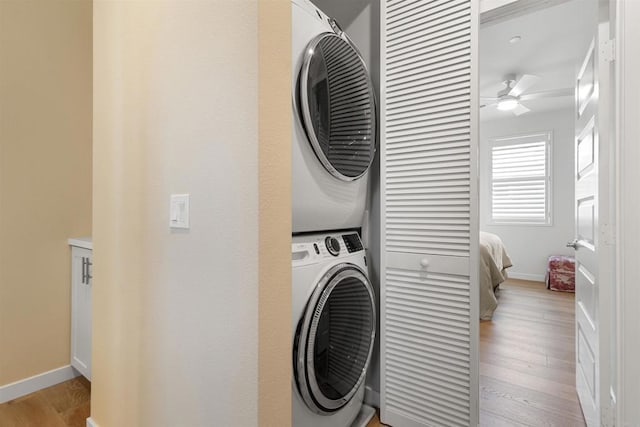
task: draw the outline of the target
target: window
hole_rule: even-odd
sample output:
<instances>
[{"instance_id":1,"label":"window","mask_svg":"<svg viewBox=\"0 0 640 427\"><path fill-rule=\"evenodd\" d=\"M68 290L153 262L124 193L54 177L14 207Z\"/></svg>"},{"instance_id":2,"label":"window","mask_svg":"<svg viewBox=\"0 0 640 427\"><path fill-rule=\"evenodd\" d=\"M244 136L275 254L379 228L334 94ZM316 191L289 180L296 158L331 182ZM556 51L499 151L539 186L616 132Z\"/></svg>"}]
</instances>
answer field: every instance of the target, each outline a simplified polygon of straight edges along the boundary
<instances>
[{"instance_id":1,"label":"window","mask_svg":"<svg viewBox=\"0 0 640 427\"><path fill-rule=\"evenodd\" d=\"M491 141L491 219L494 224L528 224L547 225L551 224L550 194L550 152L551 134L546 132L538 134L496 139Z\"/></svg>"}]
</instances>

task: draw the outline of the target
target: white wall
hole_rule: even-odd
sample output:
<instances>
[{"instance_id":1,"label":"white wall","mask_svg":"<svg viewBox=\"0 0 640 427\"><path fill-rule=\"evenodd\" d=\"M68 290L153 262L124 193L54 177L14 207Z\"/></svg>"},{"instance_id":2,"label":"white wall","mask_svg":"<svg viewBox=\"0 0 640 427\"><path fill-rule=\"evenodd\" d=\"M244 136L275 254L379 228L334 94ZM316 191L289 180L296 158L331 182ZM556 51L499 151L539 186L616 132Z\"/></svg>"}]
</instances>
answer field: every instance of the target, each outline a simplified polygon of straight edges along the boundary
<instances>
[{"instance_id":1,"label":"white wall","mask_svg":"<svg viewBox=\"0 0 640 427\"><path fill-rule=\"evenodd\" d=\"M249 426L258 424L258 67L257 0L231 1L96 2L94 9L94 202L94 237L95 259L92 416L99 426ZM169 196L173 193L191 194L191 230L169 230Z\"/></svg>"},{"instance_id":2,"label":"white wall","mask_svg":"<svg viewBox=\"0 0 640 427\"><path fill-rule=\"evenodd\" d=\"M516 0L480 0L480 11L481 13L485 12L502 7L515 2Z\"/></svg>"},{"instance_id":3,"label":"white wall","mask_svg":"<svg viewBox=\"0 0 640 427\"><path fill-rule=\"evenodd\" d=\"M544 280L547 256L560 254L573 255L573 250L565 247L567 242L573 240L574 232L574 210L573 206L574 188L574 128L573 109L536 114L530 113L517 117L481 122L480 127L480 224L481 230L496 234L501 237L513 262L513 266L509 271L509 277L533 280ZM490 225L491 200L490 195L490 165L491 159L490 138L540 132L552 130L552 226L536 226Z\"/></svg>"}]
</instances>

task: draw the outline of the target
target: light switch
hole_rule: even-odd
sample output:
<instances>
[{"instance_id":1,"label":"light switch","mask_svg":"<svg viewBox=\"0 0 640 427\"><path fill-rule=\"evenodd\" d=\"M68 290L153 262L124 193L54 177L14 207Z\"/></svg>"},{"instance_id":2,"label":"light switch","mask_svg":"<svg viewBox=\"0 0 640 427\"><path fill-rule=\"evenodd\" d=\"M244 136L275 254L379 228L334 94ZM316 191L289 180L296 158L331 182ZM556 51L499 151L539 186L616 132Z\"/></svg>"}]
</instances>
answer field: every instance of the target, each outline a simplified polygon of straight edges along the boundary
<instances>
[{"instance_id":1,"label":"light switch","mask_svg":"<svg viewBox=\"0 0 640 427\"><path fill-rule=\"evenodd\" d=\"M172 194L170 200L170 228L179 229L189 229L189 202L190 194Z\"/></svg>"}]
</instances>

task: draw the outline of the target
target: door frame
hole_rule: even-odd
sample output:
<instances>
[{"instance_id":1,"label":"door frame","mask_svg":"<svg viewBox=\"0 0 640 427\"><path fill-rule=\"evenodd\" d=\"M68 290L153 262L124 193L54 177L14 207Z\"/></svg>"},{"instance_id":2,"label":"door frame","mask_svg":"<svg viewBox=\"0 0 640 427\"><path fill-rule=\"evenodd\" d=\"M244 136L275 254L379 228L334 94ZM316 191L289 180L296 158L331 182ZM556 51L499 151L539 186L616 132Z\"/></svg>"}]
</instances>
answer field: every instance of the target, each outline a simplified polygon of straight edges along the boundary
<instances>
[{"instance_id":1,"label":"door frame","mask_svg":"<svg viewBox=\"0 0 640 427\"><path fill-rule=\"evenodd\" d=\"M640 69L640 49L635 41L640 40L640 27L636 24L640 18L640 3L622 0L612 0L615 4L615 53L616 59L614 67L616 119L615 123L616 177L616 225L614 233L617 257L615 268L616 277L615 302L616 300L614 359L615 365L613 396L615 424L622 426L632 425L640 419L640 407L637 403L640 399L640 366L637 362L640 358L640 289L637 285L640 280L640 265L637 261L637 255L640 251L640 194L637 190L640 174L636 164L640 161L640 146L633 136L640 134L640 122L636 119L640 113L640 100L636 94L640 93L640 81L635 77Z\"/></svg>"}]
</instances>

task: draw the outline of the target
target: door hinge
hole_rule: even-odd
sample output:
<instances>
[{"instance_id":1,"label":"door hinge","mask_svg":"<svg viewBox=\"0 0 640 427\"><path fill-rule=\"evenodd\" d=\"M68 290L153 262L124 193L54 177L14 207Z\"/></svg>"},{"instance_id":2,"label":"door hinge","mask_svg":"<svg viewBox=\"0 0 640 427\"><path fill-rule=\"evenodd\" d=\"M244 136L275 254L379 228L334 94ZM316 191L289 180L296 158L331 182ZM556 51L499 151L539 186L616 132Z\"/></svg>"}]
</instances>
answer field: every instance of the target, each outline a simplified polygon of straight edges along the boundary
<instances>
[{"instance_id":1,"label":"door hinge","mask_svg":"<svg viewBox=\"0 0 640 427\"><path fill-rule=\"evenodd\" d=\"M605 40L601 41L600 46L600 54L603 60L607 62L611 62L615 61L615 39Z\"/></svg>"},{"instance_id":2,"label":"door hinge","mask_svg":"<svg viewBox=\"0 0 640 427\"><path fill-rule=\"evenodd\" d=\"M607 406L603 408L601 408L601 426L604 427L615 427L615 416L613 408L611 406Z\"/></svg>"},{"instance_id":3,"label":"door hinge","mask_svg":"<svg viewBox=\"0 0 640 427\"><path fill-rule=\"evenodd\" d=\"M606 245L612 246L616 244L616 232L615 228L609 223L603 223L600 227L600 233L601 241Z\"/></svg>"}]
</instances>

